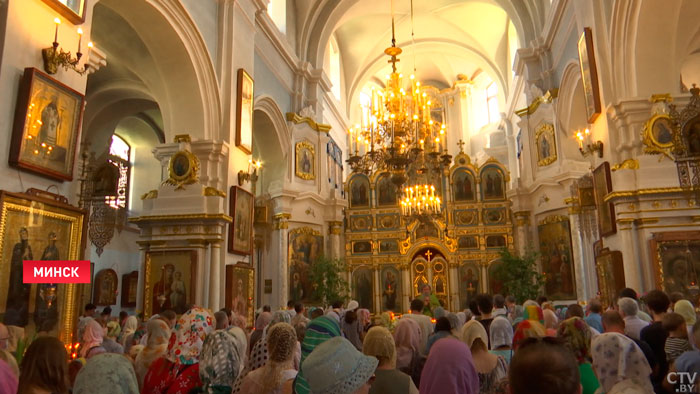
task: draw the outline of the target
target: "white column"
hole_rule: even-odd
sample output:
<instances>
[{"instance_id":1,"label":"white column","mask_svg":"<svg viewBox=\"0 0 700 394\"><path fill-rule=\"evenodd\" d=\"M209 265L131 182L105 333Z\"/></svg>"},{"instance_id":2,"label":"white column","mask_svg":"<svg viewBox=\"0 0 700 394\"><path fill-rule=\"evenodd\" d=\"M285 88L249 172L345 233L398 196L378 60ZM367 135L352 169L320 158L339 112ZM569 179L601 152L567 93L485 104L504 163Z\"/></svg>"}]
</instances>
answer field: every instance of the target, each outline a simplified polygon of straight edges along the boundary
<instances>
[{"instance_id":1,"label":"white column","mask_svg":"<svg viewBox=\"0 0 700 394\"><path fill-rule=\"evenodd\" d=\"M331 258L335 259L344 257L341 251L340 236L342 229L342 221L330 221L329 224L330 254Z\"/></svg>"},{"instance_id":2,"label":"white column","mask_svg":"<svg viewBox=\"0 0 700 394\"><path fill-rule=\"evenodd\" d=\"M584 244L583 239L583 234L581 233L580 214L578 210L569 209L569 222L571 234L572 248L572 266L574 267L576 288L576 293L578 300L586 300L588 299L585 293L585 289L587 285L586 280L585 255L583 249Z\"/></svg>"},{"instance_id":3,"label":"white column","mask_svg":"<svg viewBox=\"0 0 700 394\"><path fill-rule=\"evenodd\" d=\"M209 244L210 251L209 254L210 261L208 261L210 267L209 278L210 276L209 285L209 290L208 305L209 309L216 311L220 309L220 288L225 286L221 286L222 279L225 282L225 275L222 274L221 269L221 251L219 242L216 241Z\"/></svg>"},{"instance_id":4,"label":"white column","mask_svg":"<svg viewBox=\"0 0 700 394\"><path fill-rule=\"evenodd\" d=\"M532 239L530 229L530 211L518 211L513 213L515 220L515 231L514 235L515 239L515 250L522 256L528 251L528 247L532 248Z\"/></svg>"},{"instance_id":5,"label":"white column","mask_svg":"<svg viewBox=\"0 0 700 394\"><path fill-rule=\"evenodd\" d=\"M275 249L274 255L277 256L277 271L276 280L277 284L275 285L273 280L273 300L276 300L277 304L276 306L281 308L286 306L287 298L289 297L288 286L288 232L289 219L292 215L288 213L279 213L274 215L274 229L272 237L271 247ZM277 292L275 295L275 289Z\"/></svg>"},{"instance_id":6,"label":"white column","mask_svg":"<svg viewBox=\"0 0 700 394\"><path fill-rule=\"evenodd\" d=\"M137 313L139 312L143 312L144 308L143 301L144 301L145 279L145 265L146 253L149 247L148 242L138 241L139 247L139 271L137 283L137 292L136 309Z\"/></svg>"},{"instance_id":7,"label":"white column","mask_svg":"<svg viewBox=\"0 0 700 394\"><path fill-rule=\"evenodd\" d=\"M625 286L634 289L644 289L643 273L640 266L639 261L635 258L624 258L623 262L625 281ZM634 256L640 254L636 252L641 245L639 245L637 233L637 227L634 225L630 225L629 228L618 228L618 233L622 240L621 245L623 245L622 252L624 257ZM636 290L641 292L643 290Z\"/></svg>"}]
</instances>

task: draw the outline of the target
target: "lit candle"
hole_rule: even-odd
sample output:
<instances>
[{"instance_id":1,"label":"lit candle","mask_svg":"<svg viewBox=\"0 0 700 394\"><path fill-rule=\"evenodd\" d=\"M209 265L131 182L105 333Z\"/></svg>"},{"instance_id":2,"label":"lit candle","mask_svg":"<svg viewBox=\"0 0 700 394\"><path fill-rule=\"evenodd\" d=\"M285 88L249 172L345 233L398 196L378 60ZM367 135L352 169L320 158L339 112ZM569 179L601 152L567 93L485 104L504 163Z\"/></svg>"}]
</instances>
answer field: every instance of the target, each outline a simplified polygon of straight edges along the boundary
<instances>
[{"instance_id":1,"label":"lit candle","mask_svg":"<svg viewBox=\"0 0 700 394\"><path fill-rule=\"evenodd\" d=\"M81 45L83 32L82 28L78 28L77 31L77 32L79 36L79 41L77 53L80 53L81 51Z\"/></svg>"},{"instance_id":2,"label":"lit candle","mask_svg":"<svg viewBox=\"0 0 700 394\"><path fill-rule=\"evenodd\" d=\"M54 20L55 24L55 32L54 43L55 43L59 42L57 41L58 29L61 22L59 18L55 18Z\"/></svg>"}]
</instances>

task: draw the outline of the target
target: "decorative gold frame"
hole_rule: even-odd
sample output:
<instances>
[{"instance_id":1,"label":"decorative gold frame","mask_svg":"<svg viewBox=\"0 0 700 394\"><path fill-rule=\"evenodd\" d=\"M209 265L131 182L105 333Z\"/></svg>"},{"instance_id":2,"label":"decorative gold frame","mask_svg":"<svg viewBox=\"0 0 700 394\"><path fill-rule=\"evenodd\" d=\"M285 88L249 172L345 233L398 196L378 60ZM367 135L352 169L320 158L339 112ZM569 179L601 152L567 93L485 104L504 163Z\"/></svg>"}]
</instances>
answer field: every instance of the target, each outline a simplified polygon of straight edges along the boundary
<instances>
[{"instance_id":1,"label":"decorative gold frame","mask_svg":"<svg viewBox=\"0 0 700 394\"><path fill-rule=\"evenodd\" d=\"M667 232L655 233L649 241L651 255L654 265L654 276L656 288L666 291L667 282L666 277L672 274L665 272L662 251L667 246L685 247L689 251L691 246L695 247L700 246L700 231L673 231ZM692 264L693 260L688 262Z\"/></svg>"},{"instance_id":2,"label":"decorative gold frame","mask_svg":"<svg viewBox=\"0 0 700 394\"><path fill-rule=\"evenodd\" d=\"M588 123L593 123L601 113L601 104L596 63L595 56L592 31L590 27L585 27L583 32L578 42L578 47L579 59L582 81L586 103L587 116Z\"/></svg>"},{"instance_id":3,"label":"decorative gold frame","mask_svg":"<svg viewBox=\"0 0 700 394\"><path fill-rule=\"evenodd\" d=\"M168 168L168 172L169 178L162 183L165 184L175 186L175 190L183 190L185 185L193 184L199 180L199 171L200 163L198 158L192 153L186 150L182 150L177 152L170 157ZM188 167L184 174L178 175L175 171L175 166L176 160L180 157L185 157L188 163Z\"/></svg>"},{"instance_id":4,"label":"decorative gold frame","mask_svg":"<svg viewBox=\"0 0 700 394\"><path fill-rule=\"evenodd\" d=\"M295 146L295 175L302 179L309 180L313 180L316 178L315 173L316 162L315 153L315 149L313 145L307 141L299 141ZM304 172L301 167L301 153L303 149L308 150L311 154L311 166L310 172Z\"/></svg>"},{"instance_id":5,"label":"decorative gold frame","mask_svg":"<svg viewBox=\"0 0 700 394\"><path fill-rule=\"evenodd\" d=\"M150 281L153 267L152 256L155 254L161 255L174 254L190 254L190 287L187 304L193 304L197 288L196 290L197 256L197 252L194 250L181 249L183 250L180 250L147 251L145 256L144 275L143 309L144 319L148 319L152 315L153 307L151 304L152 292Z\"/></svg>"},{"instance_id":6,"label":"decorative gold frame","mask_svg":"<svg viewBox=\"0 0 700 394\"><path fill-rule=\"evenodd\" d=\"M254 275L254 270L246 264L239 263L236 265L226 265L226 293L225 306L231 310L234 310L235 306L231 302L233 298L233 283L231 283L239 274L247 279L248 300L246 321L248 325L252 325L254 321L254 314L255 306L254 297L255 290Z\"/></svg>"},{"instance_id":7,"label":"decorative gold frame","mask_svg":"<svg viewBox=\"0 0 700 394\"><path fill-rule=\"evenodd\" d=\"M68 240L59 247L66 249L65 260L80 260L83 256L86 240L86 212L67 203L67 198L35 189L30 189L25 193L12 193L0 190L0 259L4 260L5 248L12 254L12 247L6 238L7 233L14 224L10 223L11 215L31 215L33 221L40 220L37 226L45 230L47 224L42 222L45 218L65 222L70 226ZM57 326L59 339L66 344L75 342L73 337L81 305L79 305L80 291L84 290L86 285L67 283L58 285L57 292L57 298L59 302L59 317ZM9 276L9 269L6 277L4 264L0 264L0 290L2 294L0 306L4 315L6 302L5 290L10 290L3 283ZM31 307L32 300L36 286L32 286L28 307ZM35 259L42 256L34 254Z\"/></svg>"},{"instance_id":8,"label":"decorative gold frame","mask_svg":"<svg viewBox=\"0 0 700 394\"><path fill-rule=\"evenodd\" d=\"M668 114L661 113L653 116L647 120L644 125L641 134L643 141L642 141L645 146L644 153L653 154L662 154L673 160L671 153L674 145L673 140L673 133L676 133L673 121ZM671 139L668 143L660 143L655 137L653 132L654 130L654 125L660 121L667 121L672 134Z\"/></svg>"},{"instance_id":9,"label":"decorative gold frame","mask_svg":"<svg viewBox=\"0 0 700 394\"><path fill-rule=\"evenodd\" d=\"M235 142L237 147L247 154L252 154L252 135L254 104L254 79L242 68L238 70L236 113L236 135ZM247 116L245 120L247 124L243 124L243 116L244 112ZM246 97L243 97L244 93L246 93Z\"/></svg>"},{"instance_id":10,"label":"decorative gold frame","mask_svg":"<svg viewBox=\"0 0 700 394\"><path fill-rule=\"evenodd\" d=\"M57 0L43 0L43 2L59 13L68 20L75 25L83 24L85 20L85 16L87 5L87 0L78 0L78 8L77 10L68 6Z\"/></svg>"},{"instance_id":11,"label":"decorative gold frame","mask_svg":"<svg viewBox=\"0 0 700 394\"><path fill-rule=\"evenodd\" d=\"M537 165L540 167L548 166L557 160L556 137L554 131L554 126L549 123L543 123L536 129L535 138L535 145L537 149L537 153L538 159ZM552 154L547 157L542 157L539 147L540 147L540 138L545 134L551 135L551 146Z\"/></svg>"}]
</instances>

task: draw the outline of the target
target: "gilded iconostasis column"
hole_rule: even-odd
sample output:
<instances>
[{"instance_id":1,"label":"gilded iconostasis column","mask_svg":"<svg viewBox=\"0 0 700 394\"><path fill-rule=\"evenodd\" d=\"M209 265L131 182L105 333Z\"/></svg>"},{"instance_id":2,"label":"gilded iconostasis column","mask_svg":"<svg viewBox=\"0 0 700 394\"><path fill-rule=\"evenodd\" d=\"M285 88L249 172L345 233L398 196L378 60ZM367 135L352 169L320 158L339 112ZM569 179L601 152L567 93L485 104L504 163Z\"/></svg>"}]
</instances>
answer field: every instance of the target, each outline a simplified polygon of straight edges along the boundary
<instances>
[{"instance_id":1,"label":"gilded iconostasis column","mask_svg":"<svg viewBox=\"0 0 700 394\"><path fill-rule=\"evenodd\" d=\"M343 256L343 252L341 248L340 236L342 232L343 221L330 221L329 224L330 246L330 257L334 259L340 258Z\"/></svg>"},{"instance_id":2,"label":"gilded iconostasis column","mask_svg":"<svg viewBox=\"0 0 700 394\"><path fill-rule=\"evenodd\" d=\"M449 296L450 304L450 310L459 310L460 307L459 302L459 276L458 270L459 262L455 260L448 262L449 272L449 276L450 292Z\"/></svg>"},{"instance_id":3,"label":"gilded iconostasis column","mask_svg":"<svg viewBox=\"0 0 700 394\"><path fill-rule=\"evenodd\" d=\"M374 286L373 292L374 296L373 301L373 312L377 312L381 311L382 291L381 286L380 267L377 265L373 265L372 269L374 278Z\"/></svg>"},{"instance_id":4,"label":"gilded iconostasis column","mask_svg":"<svg viewBox=\"0 0 700 394\"><path fill-rule=\"evenodd\" d=\"M288 250L288 238L290 213L278 213L273 216L274 226L274 230L272 233L272 240L271 245L273 253L273 261L279 261L277 272L277 286L273 286L273 291L277 291L276 298L274 293L272 299L276 299L279 307L285 306L288 293L288 281L289 263L287 254Z\"/></svg>"},{"instance_id":5,"label":"gilded iconostasis column","mask_svg":"<svg viewBox=\"0 0 700 394\"><path fill-rule=\"evenodd\" d=\"M403 298L402 305L404 306L403 310L408 310L411 300L412 302L413 296L411 279L410 268L411 270L410 264L406 263L400 265L400 269L402 277L403 289Z\"/></svg>"}]
</instances>

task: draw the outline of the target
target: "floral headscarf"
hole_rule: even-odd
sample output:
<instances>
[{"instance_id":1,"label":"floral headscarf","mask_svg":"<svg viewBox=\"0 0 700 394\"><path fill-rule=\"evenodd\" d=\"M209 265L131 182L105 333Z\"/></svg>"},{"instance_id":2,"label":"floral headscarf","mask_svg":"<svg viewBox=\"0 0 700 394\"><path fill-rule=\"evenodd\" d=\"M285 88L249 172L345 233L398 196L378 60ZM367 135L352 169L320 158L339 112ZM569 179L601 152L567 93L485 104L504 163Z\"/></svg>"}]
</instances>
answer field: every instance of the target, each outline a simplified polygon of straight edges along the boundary
<instances>
[{"instance_id":1,"label":"floral headscarf","mask_svg":"<svg viewBox=\"0 0 700 394\"><path fill-rule=\"evenodd\" d=\"M621 334L612 332L598 335L592 340L592 357L594 370L603 390L608 393L616 384L630 379L644 390L639 394L650 394L654 393L649 377L651 369L642 351L631 339Z\"/></svg>"},{"instance_id":2,"label":"floral headscarf","mask_svg":"<svg viewBox=\"0 0 700 394\"><path fill-rule=\"evenodd\" d=\"M80 371L77 376L73 388L73 394L92 394L96 393L113 394L135 394L139 392L136 375L129 359L119 354L107 353L103 353L95 356L89 359L86 364Z\"/></svg>"},{"instance_id":3,"label":"floral headscarf","mask_svg":"<svg viewBox=\"0 0 700 394\"><path fill-rule=\"evenodd\" d=\"M171 362L184 365L192 365L199 362L199 357L205 337L209 334L214 331L213 320L213 315L209 310L199 307L193 307L180 317L173 329L173 333L170 338L166 358Z\"/></svg>"},{"instance_id":4,"label":"floral headscarf","mask_svg":"<svg viewBox=\"0 0 700 394\"><path fill-rule=\"evenodd\" d=\"M523 316L524 320L528 320L537 321L541 324L544 324L544 317L543 310L539 306L533 305L529 305L524 307L524 312Z\"/></svg>"},{"instance_id":5,"label":"floral headscarf","mask_svg":"<svg viewBox=\"0 0 700 394\"><path fill-rule=\"evenodd\" d=\"M357 310L357 313L358 319L363 327L369 324L370 322L370 317L371 315L369 310L364 308L362 308Z\"/></svg>"},{"instance_id":6,"label":"floral headscarf","mask_svg":"<svg viewBox=\"0 0 700 394\"><path fill-rule=\"evenodd\" d=\"M148 335L146 344L135 360L134 367L139 383L140 388L143 384L144 378L151 364L156 360L164 355L167 350L171 331L167 323L161 319L151 319L146 324Z\"/></svg>"},{"instance_id":7,"label":"floral headscarf","mask_svg":"<svg viewBox=\"0 0 700 394\"><path fill-rule=\"evenodd\" d=\"M207 336L203 343L200 355L199 372L203 387L205 393L230 393L234 383L240 371L241 359L235 345L233 336L227 332L222 330L218 330Z\"/></svg>"},{"instance_id":8,"label":"floral headscarf","mask_svg":"<svg viewBox=\"0 0 700 394\"><path fill-rule=\"evenodd\" d=\"M495 350L499 347L503 346L507 346L511 347L513 343L513 338L514 334L512 325L510 323L506 318L501 316L494 318L490 326L490 335L491 349Z\"/></svg>"},{"instance_id":9,"label":"floral headscarf","mask_svg":"<svg viewBox=\"0 0 700 394\"><path fill-rule=\"evenodd\" d=\"M533 320L523 320L518 324L514 334L513 341L513 350L517 350L519 346L520 342L527 338L534 337L542 337L546 336L546 331L543 325L537 321Z\"/></svg>"},{"instance_id":10,"label":"floral headscarf","mask_svg":"<svg viewBox=\"0 0 700 394\"><path fill-rule=\"evenodd\" d=\"M585 321L579 317L572 317L562 322L559 327L557 335L565 341L565 345L572 351L579 363L590 362L591 357L590 350L592 333L589 327Z\"/></svg>"}]
</instances>

